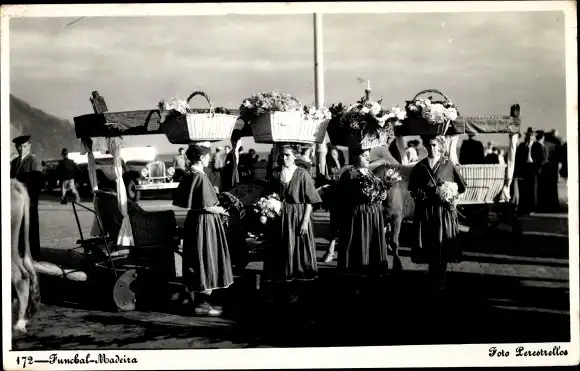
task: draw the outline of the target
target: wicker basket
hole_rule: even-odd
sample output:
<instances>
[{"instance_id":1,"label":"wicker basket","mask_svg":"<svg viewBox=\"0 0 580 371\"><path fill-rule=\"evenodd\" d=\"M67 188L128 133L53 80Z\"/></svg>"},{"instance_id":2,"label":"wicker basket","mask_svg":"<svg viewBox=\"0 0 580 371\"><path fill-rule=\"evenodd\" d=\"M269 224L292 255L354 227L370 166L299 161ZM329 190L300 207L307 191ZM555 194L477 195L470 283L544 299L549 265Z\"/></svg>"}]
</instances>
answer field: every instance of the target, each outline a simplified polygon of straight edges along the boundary
<instances>
[{"instance_id":1,"label":"wicker basket","mask_svg":"<svg viewBox=\"0 0 580 371\"><path fill-rule=\"evenodd\" d=\"M407 114L407 118L402 122L406 127L404 132L408 135L444 135L449 127L450 123L449 121L445 123L433 125L423 118ZM438 90L434 89L428 89L417 93L411 101L407 101L407 105L412 102L416 100L420 95L427 93L433 93L441 95L445 100L446 102L450 103L451 102L448 96Z\"/></svg>"},{"instance_id":2,"label":"wicker basket","mask_svg":"<svg viewBox=\"0 0 580 371\"><path fill-rule=\"evenodd\" d=\"M193 142L212 142L219 141L230 138L238 117L233 115L221 114L216 114L209 98L204 92L196 91L191 94L187 100L188 103L194 97L198 95L203 96L206 100L209 106L209 113L190 113L177 116L169 116L161 123L160 127L168 139L171 144L189 144Z\"/></svg>"},{"instance_id":3,"label":"wicker basket","mask_svg":"<svg viewBox=\"0 0 580 371\"><path fill-rule=\"evenodd\" d=\"M284 142L307 143L321 143L324 139L329 120L302 120L302 111L293 111L289 112L272 112L261 115L251 121L252 133L256 143L269 143Z\"/></svg>"}]
</instances>

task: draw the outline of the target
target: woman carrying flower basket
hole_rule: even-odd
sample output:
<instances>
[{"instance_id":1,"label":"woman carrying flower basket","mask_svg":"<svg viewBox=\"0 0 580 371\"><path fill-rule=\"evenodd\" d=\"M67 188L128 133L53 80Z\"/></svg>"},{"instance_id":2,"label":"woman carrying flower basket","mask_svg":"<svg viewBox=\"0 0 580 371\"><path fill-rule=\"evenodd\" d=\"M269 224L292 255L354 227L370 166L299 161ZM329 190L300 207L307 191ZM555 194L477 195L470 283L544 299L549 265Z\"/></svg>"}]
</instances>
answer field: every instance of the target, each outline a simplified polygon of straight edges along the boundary
<instances>
[{"instance_id":1,"label":"woman carrying flower basket","mask_svg":"<svg viewBox=\"0 0 580 371\"><path fill-rule=\"evenodd\" d=\"M378 179L368 169L370 158L370 149L365 149L353 147L349 150L356 162L342 174L336 186L336 191L339 237L338 269L344 274L364 277L369 276L375 277L384 275L388 272L387 247L384 231L384 221L382 211L382 202L386 197L386 190Z\"/></svg>"},{"instance_id":2,"label":"woman carrying flower basket","mask_svg":"<svg viewBox=\"0 0 580 371\"><path fill-rule=\"evenodd\" d=\"M289 284L294 281L300 281L311 280L317 277L317 268L315 242L311 217L312 205L322 202L315 188L313 180L305 169L297 167L294 162L299 150L299 145L282 144L279 151L284 165L273 171L270 191L279 195L282 204L280 216L268 221L267 232L269 245L264 258L264 280L276 283L287 283L286 291L287 299L292 302L298 298L291 293Z\"/></svg>"},{"instance_id":3,"label":"woman carrying flower basket","mask_svg":"<svg viewBox=\"0 0 580 371\"><path fill-rule=\"evenodd\" d=\"M428 157L420 161L413 169L410 175L408 188L415 201L414 224L417 231L417 239L412 249L412 261L417 264L428 264L430 281L439 289L444 288L444 276L448 263L461 261L462 253L457 241L457 236L459 231L457 215L455 205L458 195L466 191L466 183L451 161L443 156L445 148L445 137L440 135L423 135L422 140L428 152Z\"/></svg>"},{"instance_id":4,"label":"woman carrying flower basket","mask_svg":"<svg viewBox=\"0 0 580 371\"><path fill-rule=\"evenodd\" d=\"M208 166L210 156L208 147L193 145L187 150L186 154L192 164L191 169L183 177L174 195L174 205L180 207L189 209L184 226L185 233L183 241L183 278L188 291L192 293L198 293L195 314L214 316L220 315L222 311L213 307L209 302L209 297L214 289L228 288L233 282L232 268L225 230L220 216L227 214L223 207L218 206L218 199L215 190L203 169Z\"/></svg>"}]
</instances>

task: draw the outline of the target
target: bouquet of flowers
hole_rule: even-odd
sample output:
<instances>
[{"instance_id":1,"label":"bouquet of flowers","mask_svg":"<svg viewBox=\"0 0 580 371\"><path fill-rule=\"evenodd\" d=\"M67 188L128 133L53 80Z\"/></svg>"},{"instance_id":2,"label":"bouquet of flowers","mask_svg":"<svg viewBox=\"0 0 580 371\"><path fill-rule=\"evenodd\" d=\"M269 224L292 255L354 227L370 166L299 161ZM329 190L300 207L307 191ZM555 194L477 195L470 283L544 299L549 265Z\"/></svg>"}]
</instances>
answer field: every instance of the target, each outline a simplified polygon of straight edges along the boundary
<instances>
[{"instance_id":1,"label":"bouquet of flowers","mask_svg":"<svg viewBox=\"0 0 580 371\"><path fill-rule=\"evenodd\" d=\"M362 195L366 198L368 204L372 204L386 200L389 187L386 182L372 174L364 174L359 177L359 184Z\"/></svg>"},{"instance_id":2,"label":"bouquet of flowers","mask_svg":"<svg viewBox=\"0 0 580 371\"><path fill-rule=\"evenodd\" d=\"M229 192L222 192L217 195L219 207L221 206L232 216L242 216L241 212L244 206L239 199L238 199ZM222 219L222 223L227 226L229 219L229 217L225 215L221 215Z\"/></svg>"},{"instance_id":3,"label":"bouquet of flowers","mask_svg":"<svg viewBox=\"0 0 580 371\"><path fill-rule=\"evenodd\" d=\"M386 184L389 189L395 184L403 180L402 179L402 178L398 171L397 171L393 169L388 169L385 173L382 180Z\"/></svg>"},{"instance_id":4,"label":"bouquet of flowers","mask_svg":"<svg viewBox=\"0 0 580 371\"><path fill-rule=\"evenodd\" d=\"M440 125L456 120L458 116L458 112L454 104L450 101L432 101L430 96L429 98L420 98L407 102L406 109L407 116L421 118L433 125Z\"/></svg>"},{"instance_id":5,"label":"bouquet of flowers","mask_svg":"<svg viewBox=\"0 0 580 371\"><path fill-rule=\"evenodd\" d=\"M273 220L277 217L281 215L281 211L282 203L279 196L275 193L265 198L263 196L254 206L254 210L260 217L260 221L263 225L267 223L268 219Z\"/></svg>"},{"instance_id":6,"label":"bouquet of flowers","mask_svg":"<svg viewBox=\"0 0 580 371\"><path fill-rule=\"evenodd\" d=\"M443 203L448 205L452 210L455 206L459 196L458 189L458 185L454 182L445 182L436 188L436 195L440 198Z\"/></svg>"},{"instance_id":7,"label":"bouquet of flowers","mask_svg":"<svg viewBox=\"0 0 580 371\"><path fill-rule=\"evenodd\" d=\"M288 94L282 94L276 90L277 91L259 93L245 99L240 107L240 115L247 121L254 117L257 117L263 114L271 112L281 112L300 111L302 107L301 103L294 97Z\"/></svg>"}]
</instances>

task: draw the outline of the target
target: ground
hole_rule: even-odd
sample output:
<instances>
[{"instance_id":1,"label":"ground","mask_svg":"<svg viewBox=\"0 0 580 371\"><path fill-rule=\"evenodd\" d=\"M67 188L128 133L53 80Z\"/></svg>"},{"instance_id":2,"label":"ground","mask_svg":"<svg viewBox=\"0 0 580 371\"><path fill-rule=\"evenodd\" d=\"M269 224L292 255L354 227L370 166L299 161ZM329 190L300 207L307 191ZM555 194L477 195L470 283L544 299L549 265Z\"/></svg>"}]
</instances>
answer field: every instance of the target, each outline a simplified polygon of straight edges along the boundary
<instances>
[{"instance_id":1,"label":"ground","mask_svg":"<svg viewBox=\"0 0 580 371\"><path fill-rule=\"evenodd\" d=\"M345 289L335 270L336 262L320 266L320 278L308 286L301 300L288 307L273 306L264 302L255 287L253 272L260 271L260 262L251 262L246 278L240 280L228 291L216 296L216 300L224 305L224 318L200 318L195 316L191 307L177 304L155 305L132 312L117 312L98 308L93 302L104 303L110 300L110 289L104 283L100 289L81 283L42 275L44 304L30 323L28 333L13 338L13 350L68 349L159 349L377 345L446 343L569 342L569 285L567 215L536 215L523 219L524 240L516 246L510 244L509 233L501 229L477 238L464 240L466 260L450 267L447 292L433 295L425 286L425 267L410 263L408 247L401 249L405 271L398 277L389 277L376 286L368 286L370 294L366 299L354 298ZM58 255L62 260L64 250L75 247L79 234L71 205L59 205L57 197L44 197L40 204L41 242L46 261ZM324 238L328 219L327 212L316 212L314 216L319 258L324 252L327 242ZM152 210L170 207L170 200L142 200L143 207ZM80 211L80 222L86 237L93 219L87 211ZM402 246L408 246L408 241L402 238ZM87 296L94 304L87 304Z\"/></svg>"}]
</instances>

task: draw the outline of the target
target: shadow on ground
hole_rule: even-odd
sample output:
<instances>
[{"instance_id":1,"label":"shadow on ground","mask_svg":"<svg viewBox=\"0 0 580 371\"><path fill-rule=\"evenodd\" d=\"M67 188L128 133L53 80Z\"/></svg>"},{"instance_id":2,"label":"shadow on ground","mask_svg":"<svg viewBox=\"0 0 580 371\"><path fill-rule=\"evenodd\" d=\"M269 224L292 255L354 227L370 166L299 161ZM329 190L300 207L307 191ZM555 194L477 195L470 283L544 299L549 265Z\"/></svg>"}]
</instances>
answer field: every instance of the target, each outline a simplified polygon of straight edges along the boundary
<instances>
[{"instance_id":1,"label":"shadow on ground","mask_svg":"<svg viewBox=\"0 0 580 371\"><path fill-rule=\"evenodd\" d=\"M380 284L366 285L366 295L361 298L353 295L331 269L323 270L319 279L303 287L299 301L294 304L278 303L268 304L252 288L251 279L240 279L230 290L217 292L213 299L224 306L225 318L195 318L191 306L156 302L135 312L115 313L111 311L96 311L92 303L104 299L106 289L99 294L82 288L83 283L68 283L68 287L53 285L42 293L46 300L59 292L58 313L45 316L41 313L31 321L29 334L14 339L14 349L89 349L120 348L143 349L257 347L314 347L439 344L549 342L569 342L569 293L567 287L552 287L549 280L535 279L534 284L524 283L528 278L459 273L449 273L447 291L435 292L428 289L423 271L405 271L398 276L385 278ZM74 304L61 301L68 296L82 302L83 294L86 300L84 304Z\"/></svg>"}]
</instances>

